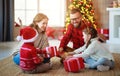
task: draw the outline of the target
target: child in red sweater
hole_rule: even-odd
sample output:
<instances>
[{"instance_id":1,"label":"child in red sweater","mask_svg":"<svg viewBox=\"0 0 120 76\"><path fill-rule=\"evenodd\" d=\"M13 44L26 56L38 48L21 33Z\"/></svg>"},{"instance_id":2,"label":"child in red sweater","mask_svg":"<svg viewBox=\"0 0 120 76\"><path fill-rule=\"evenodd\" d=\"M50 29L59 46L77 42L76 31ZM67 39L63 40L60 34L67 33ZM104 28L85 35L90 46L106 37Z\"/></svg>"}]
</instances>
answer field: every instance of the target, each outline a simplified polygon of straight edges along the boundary
<instances>
[{"instance_id":1,"label":"child in red sweater","mask_svg":"<svg viewBox=\"0 0 120 76\"><path fill-rule=\"evenodd\" d=\"M42 56L38 56L37 51L37 50L34 46L34 42L38 36L38 32L34 29L30 27L26 27L20 30L20 34L19 38L23 40L24 42L22 46L21 45L20 54L20 67L24 73L37 73L44 72L50 69L51 68L51 64L49 63L43 63L44 58Z\"/></svg>"}]
</instances>

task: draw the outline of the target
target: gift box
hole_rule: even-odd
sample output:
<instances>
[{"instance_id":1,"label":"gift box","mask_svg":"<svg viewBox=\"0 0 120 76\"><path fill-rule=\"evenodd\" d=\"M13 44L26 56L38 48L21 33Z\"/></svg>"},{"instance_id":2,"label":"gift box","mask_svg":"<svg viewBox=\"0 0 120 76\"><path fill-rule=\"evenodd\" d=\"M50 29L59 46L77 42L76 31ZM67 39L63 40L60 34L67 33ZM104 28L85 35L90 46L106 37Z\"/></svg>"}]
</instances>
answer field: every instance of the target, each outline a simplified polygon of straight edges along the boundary
<instances>
[{"instance_id":1,"label":"gift box","mask_svg":"<svg viewBox=\"0 0 120 76\"><path fill-rule=\"evenodd\" d=\"M68 72L78 72L82 69L84 69L85 65L84 67L84 62L83 58L79 57L80 58L73 58L65 59L63 63L64 65L64 69Z\"/></svg>"},{"instance_id":2,"label":"gift box","mask_svg":"<svg viewBox=\"0 0 120 76\"><path fill-rule=\"evenodd\" d=\"M49 46L51 47L46 47L43 51L43 56L46 58L50 58L55 56L59 56L58 55L57 47L55 46Z\"/></svg>"},{"instance_id":3,"label":"gift box","mask_svg":"<svg viewBox=\"0 0 120 76\"><path fill-rule=\"evenodd\" d=\"M107 39L108 41L109 37L109 29L105 29L99 28L98 30L97 28L98 36L99 40L102 42L106 42Z\"/></svg>"},{"instance_id":4,"label":"gift box","mask_svg":"<svg viewBox=\"0 0 120 76\"><path fill-rule=\"evenodd\" d=\"M109 38L109 29L104 29L100 28L102 29L97 29L98 34L102 34L107 38Z\"/></svg>"}]
</instances>

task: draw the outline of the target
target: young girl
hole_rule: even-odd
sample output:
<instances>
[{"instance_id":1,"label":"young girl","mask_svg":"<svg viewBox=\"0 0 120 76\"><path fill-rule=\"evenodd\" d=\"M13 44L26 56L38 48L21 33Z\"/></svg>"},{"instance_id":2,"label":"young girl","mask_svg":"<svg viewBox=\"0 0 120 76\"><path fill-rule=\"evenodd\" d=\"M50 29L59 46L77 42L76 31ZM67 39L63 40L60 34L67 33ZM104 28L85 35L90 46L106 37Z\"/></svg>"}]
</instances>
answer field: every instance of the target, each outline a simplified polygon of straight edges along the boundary
<instances>
[{"instance_id":1,"label":"young girl","mask_svg":"<svg viewBox=\"0 0 120 76\"><path fill-rule=\"evenodd\" d=\"M104 47L101 43L101 42L98 41L97 33L96 29L94 29L93 27L89 27L83 30L83 36L85 44L84 46L75 50L73 51L75 52L69 52L69 55L71 55L72 53L73 57L83 57L85 62L85 66L86 68L95 69L97 68L97 70L102 71L106 71L113 68L114 66L114 60L112 55L108 50L108 49Z\"/></svg>"}]
</instances>

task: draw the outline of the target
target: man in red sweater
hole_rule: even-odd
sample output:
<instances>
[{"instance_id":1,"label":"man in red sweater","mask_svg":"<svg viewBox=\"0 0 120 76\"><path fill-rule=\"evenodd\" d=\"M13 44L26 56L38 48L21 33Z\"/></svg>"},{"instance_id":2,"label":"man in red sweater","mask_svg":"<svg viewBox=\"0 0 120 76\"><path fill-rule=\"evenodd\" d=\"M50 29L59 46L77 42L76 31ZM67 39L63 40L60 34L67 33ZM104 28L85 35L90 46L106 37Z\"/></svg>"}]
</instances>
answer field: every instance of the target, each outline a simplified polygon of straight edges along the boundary
<instances>
[{"instance_id":1,"label":"man in red sweater","mask_svg":"<svg viewBox=\"0 0 120 76\"><path fill-rule=\"evenodd\" d=\"M59 50L60 52L65 51L66 52L70 51L69 47L67 45L70 41L73 42L73 48L70 48L73 50L78 48L84 45L84 43L82 31L86 26L82 20L82 16L79 9L72 9L70 13L70 17L71 23L68 25L67 30L62 39L60 43Z\"/></svg>"}]
</instances>

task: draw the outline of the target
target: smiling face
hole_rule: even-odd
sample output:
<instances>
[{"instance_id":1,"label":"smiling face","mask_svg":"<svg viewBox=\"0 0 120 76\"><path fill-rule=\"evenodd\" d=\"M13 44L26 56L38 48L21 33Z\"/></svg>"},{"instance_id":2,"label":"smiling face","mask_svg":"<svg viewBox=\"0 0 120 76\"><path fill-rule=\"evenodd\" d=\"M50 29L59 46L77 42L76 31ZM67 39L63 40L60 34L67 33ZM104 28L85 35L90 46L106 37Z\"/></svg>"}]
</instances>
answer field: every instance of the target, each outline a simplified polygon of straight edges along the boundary
<instances>
[{"instance_id":1,"label":"smiling face","mask_svg":"<svg viewBox=\"0 0 120 76\"><path fill-rule=\"evenodd\" d=\"M75 28L81 27L80 26L82 19L82 14L81 14L79 9L75 8L73 9L71 9L70 12L70 17L71 25L72 23Z\"/></svg>"},{"instance_id":2,"label":"smiling face","mask_svg":"<svg viewBox=\"0 0 120 76\"><path fill-rule=\"evenodd\" d=\"M85 43L88 42L91 37L91 35L89 34L85 34L87 33L83 32L83 38Z\"/></svg>"},{"instance_id":3,"label":"smiling face","mask_svg":"<svg viewBox=\"0 0 120 76\"><path fill-rule=\"evenodd\" d=\"M36 23L41 31L41 32L46 31L46 28L48 23L48 19L45 19L41 20L41 21Z\"/></svg>"},{"instance_id":4,"label":"smiling face","mask_svg":"<svg viewBox=\"0 0 120 76\"><path fill-rule=\"evenodd\" d=\"M72 23L74 26L75 27L79 27L79 25L81 21L81 16L79 12L75 12L77 13L70 14L71 25Z\"/></svg>"},{"instance_id":5,"label":"smiling face","mask_svg":"<svg viewBox=\"0 0 120 76\"><path fill-rule=\"evenodd\" d=\"M49 20L47 16L46 15L42 13L38 13L34 18L33 20L33 24L32 27L36 28L38 32L41 32L39 33L43 32L43 34L46 30L46 28L48 24L48 20Z\"/></svg>"},{"instance_id":6,"label":"smiling face","mask_svg":"<svg viewBox=\"0 0 120 76\"><path fill-rule=\"evenodd\" d=\"M97 37L98 35L97 34L97 30L93 27L88 27L84 29L83 32L83 37L85 42L89 41L89 40Z\"/></svg>"}]
</instances>

